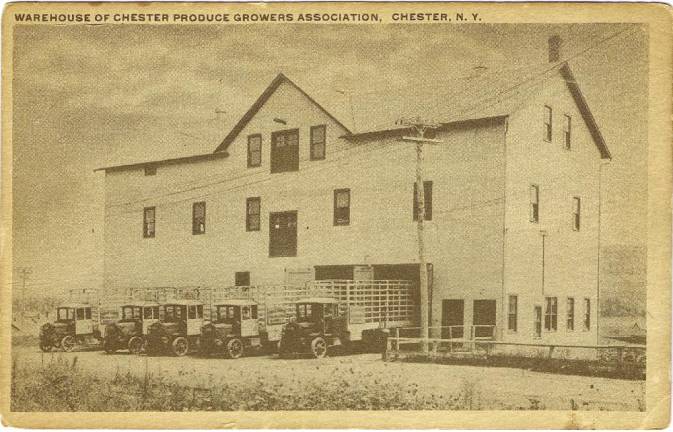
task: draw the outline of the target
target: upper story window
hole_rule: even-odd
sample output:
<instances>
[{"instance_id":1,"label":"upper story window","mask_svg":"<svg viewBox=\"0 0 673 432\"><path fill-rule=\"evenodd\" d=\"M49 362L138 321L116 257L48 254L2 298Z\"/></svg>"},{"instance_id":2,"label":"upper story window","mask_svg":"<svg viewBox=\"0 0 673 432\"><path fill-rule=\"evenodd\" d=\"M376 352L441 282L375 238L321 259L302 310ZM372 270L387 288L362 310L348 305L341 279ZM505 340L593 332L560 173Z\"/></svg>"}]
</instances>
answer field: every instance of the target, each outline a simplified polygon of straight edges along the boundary
<instances>
[{"instance_id":1,"label":"upper story window","mask_svg":"<svg viewBox=\"0 0 673 432\"><path fill-rule=\"evenodd\" d=\"M143 238L155 238L155 222L156 212L155 207L145 207L143 213Z\"/></svg>"},{"instance_id":2,"label":"upper story window","mask_svg":"<svg viewBox=\"0 0 673 432\"><path fill-rule=\"evenodd\" d=\"M259 197L252 197L246 199L246 231L259 231L260 229L261 200Z\"/></svg>"},{"instance_id":3,"label":"upper story window","mask_svg":"<svg viewBox=\"0 0 673 432\"><path fill-rule=\"evenodd\" d=\"M247 161L247 167L257 167L261 166L262 156L262 137L260 134L248 135Z\"/></svg>"},{"instance_id":4,"label":"upper story window","mask_svg":"<svg viewBox=\"0 0 673 432\"><path fill-rule=\"evenodd\" d=\"M292 130L273 132L271 139L271 173L277 173L291 171L298 171L299 167L299 132L297 128Z\"/></svg>"},{"instance_id":5,"label":"upper story window","mask_svg":"<svg viewBox=\"0 0 673 432\"><path fill-rule=\"evenodd\" d=\"M310 160L320 160L325 159L326 147L326 125L319 125L317 126L312 126L310 129Z\"/></svg>"},{"instance_id":6,"label":"upper story window","mask_svg":"<svg viewBox=\"0 0 673 432\"><path fill-rule=\"evenodd\" d=\"M334 191L334 218L333 218L335 226L344 225L350 225L350 189L339 189Z\"/></svg>"},{"instance_id":7,"label":"upper story window","mask_svg":"<svg viewBox=\"0 0 673 432\"><path fill-rule=\"evenodd\" d=\"M152 176L156 175L157 169L155 165L145 165L144 170L144 175L147 176Z\"/></svg>"},{"instance_id":8,"label":"upper story window","mask_svg":"<svg viewBox=\"0 0 673 432\"><path fill-rule=\"evenodd\" d=\"M550 331L556 331L557 329L558 306L557 297L546 297L545 300L546 304L545 311L545 330Z\"/></svg>"},{"instance_id":9,"label":"upper story window","mask_svg":"<svg viewBox=\"0 0 673 432\"><path fill-rule=\"evenodd\" d=\"M196 202L193 204L192 225L192 231L193 235L204 234L205 232L206 202Z\"/></svg>"},{"instance_id":10,"label":"upper story window","mask_svg":"<svg viewBox=\"0 0 673 432\"><path fill-rule=\"evenodd\" d=\"M564 145L566 150L571 150L571 145L572 147L571 140L572 118L568 115L564 115Z\"/></svg>"},{"instance_id":11,"label":"upper story window","mask_svg":"<svg viewBox=\"0 0 673 432\"><path fill-rule=\"evenodd\" d=\"M530 197L530 213L529 218L530 222L534 222L535 223L539 222L539 185L530 185L529 191Z\"/></svg>"},{"instance_id":12,"label":"upper story window","mask_svg":"<svg viewBox=\"0 0 673 432\"><path fill-rule=\"evenodd\" d=\"M424 181L424 198L424 220L432 220L432 181ZM413 220L417 221L419 217L418 192L418 187L417 183L414 183L413 204Z\"/></svg>"},{"instance_id":13,"label":"upper story window","mask_svg":"<svg viewBox=\"0 0 673 432\"><path fill-rule=\"evenodd\" d=\"M552 142L552 108L548 106L544 106L544 128L543 137L545 141Z\"/></svg>"},{"instance_id":14,"label":"upper story window","mask_svg":"<svg viewBox=\"0 0 673 432\"><path fill-rule=\"evenodd\" d=\"M573 225L573 229L574 231L578 231L580 230L581 218L581 201L579 197L573 197L573 219L572 221Z\"/></svg>"}]
</instances>

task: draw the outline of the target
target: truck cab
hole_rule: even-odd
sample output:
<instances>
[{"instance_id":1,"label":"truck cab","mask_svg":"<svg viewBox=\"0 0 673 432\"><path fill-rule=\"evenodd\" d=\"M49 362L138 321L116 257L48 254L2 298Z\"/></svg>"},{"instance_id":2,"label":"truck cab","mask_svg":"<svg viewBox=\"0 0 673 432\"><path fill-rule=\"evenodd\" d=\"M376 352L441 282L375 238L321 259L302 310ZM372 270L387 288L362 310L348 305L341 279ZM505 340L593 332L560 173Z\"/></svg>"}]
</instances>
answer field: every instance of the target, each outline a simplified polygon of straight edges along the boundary
<instances>
[{"instance_id":1,"label":"truck cab","mask_svg":"<svg viewBox=\"0 0 673 432\"><path fill-rule=\"evenodd\" d=\"M248 350L261 347L260 331L258 317L258 304L251 300L244 299L240 300L235 299L221 302L214 305L214 312L213 321L202 327L201 334L201 350L207 354L222 352L229 358L239 358Z\"/></svg>"},{"instance_id":2,"label":"truck cab","mask_svg":"<svg viewBox=\"0 0 673 432\"><path fill-rule=\"evenodd\" d=\"M84 303L70 303L61 305L56 308L56 320L52 323L47 323L42 326L40 333L40 348L44 351L50 351L52 348L59 347L68 352L73 350L76 344L84 344L92 338L96 339L100 339L100 334L97 323L94 320L92 314L92 306Z\"/></svg>"},{"instance_id":3,"label":"truck cab","mask_svg":"<svg viewBox=\"0 0 673 432\"><path fill-rule=\"evenodd\" d=\"M129 352L135 354L139 354L144 349L145 341L149 326L159 321L159 304L152 302L135 302L120 306L120 319L106 327L103 345L104 349L107 353L113 353L119 349L123 349L128 348Z\"/></svg>"},{"instance_id":4,"label":"truck cab","mask_svg":"<svg viewBox=\"0 0 673 432\"><path fill-rule=\"evenodd\" d=\"M197 300L179 300L162 304L159 309L160 320L148 326L147 335L147 351L153 353L170 352L177 356L183 356L198 346L203 322L203 303Z\"/></svg>"},{"instance_id":5,"label":"truck cab","mask_svg":"<svg viewBox=\"0 0 673 432\"><path fill-rule=\"evenodd\" d=\"M291 353L297 354L309 353L318 358L324 357L330 347L342 345L348 343L349 339L346 316L340 312L338 300L332 298L324 297L304 298L296 302L296 317L283 327L279 348L280 355Z\"/></svg>"}]
</instances>

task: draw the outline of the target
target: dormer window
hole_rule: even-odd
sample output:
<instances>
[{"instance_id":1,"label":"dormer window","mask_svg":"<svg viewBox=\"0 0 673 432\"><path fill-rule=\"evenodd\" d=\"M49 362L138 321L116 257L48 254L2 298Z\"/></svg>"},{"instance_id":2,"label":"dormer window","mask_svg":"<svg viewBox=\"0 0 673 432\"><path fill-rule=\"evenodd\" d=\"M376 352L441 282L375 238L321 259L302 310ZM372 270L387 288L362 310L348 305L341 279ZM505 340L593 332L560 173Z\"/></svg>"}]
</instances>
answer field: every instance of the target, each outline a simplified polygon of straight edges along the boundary
<instances>
[{"instance_id":1,"label":"dormer window","mask_svg":"<svg viewBox=\"0 0 673 432\"><path fill-rule=\"evenodd\" d=\"M271 139L271 173L278 173L292 171L298 171L299 165L299 129L273 132Z\"/></svg>"},{"instance_id":2,"label":"dormer window","mask_svg":"<svg viewBox=\"0 0 673 432\"><path fill-rule=\"evenodd\" d=\"M157 169L155 165L145 165L144 170L144 175L147 176L152 176L156 175Z\"/></svg>"}]
</instances>

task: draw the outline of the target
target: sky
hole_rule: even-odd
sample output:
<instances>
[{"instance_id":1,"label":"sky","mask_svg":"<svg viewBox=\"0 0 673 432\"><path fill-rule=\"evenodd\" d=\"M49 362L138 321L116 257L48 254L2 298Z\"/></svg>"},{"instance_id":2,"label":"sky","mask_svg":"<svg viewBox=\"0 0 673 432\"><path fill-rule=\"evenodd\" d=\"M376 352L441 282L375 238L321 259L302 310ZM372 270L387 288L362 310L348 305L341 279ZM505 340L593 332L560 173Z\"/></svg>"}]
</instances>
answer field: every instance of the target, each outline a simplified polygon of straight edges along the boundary
<instances>
[{"instance_id":1,"label":"sky","mask_svg":"<svg viewBox=\"0 0 673 432\"><path fill-rule=\"evenodd\" d=\"M564 41L562 57L573 57L570 63L614 158L604 170L603 239L605 245L644 246L646 233L647 147L647 36L641 26L622 24L533 25L446 24L326 25L285 24L281 25L160 25L57 26L45 25L16 25L14 37L13 122L13 265L17 284L16 268L31 267L27 295L48 294L67 287L100 287L103 267L103 174L92 170L105 166L212 152L239 118L279 72L283 72L343 122L350 124L350 93L354 112L366 114L368 105L384 103L390 91L425 91L471 74L478 65L493 74L502 68L524 67L546 62L547 37L557 33ZM609 42L599 42L617 33Z\"/></svg>"}]
</instances>

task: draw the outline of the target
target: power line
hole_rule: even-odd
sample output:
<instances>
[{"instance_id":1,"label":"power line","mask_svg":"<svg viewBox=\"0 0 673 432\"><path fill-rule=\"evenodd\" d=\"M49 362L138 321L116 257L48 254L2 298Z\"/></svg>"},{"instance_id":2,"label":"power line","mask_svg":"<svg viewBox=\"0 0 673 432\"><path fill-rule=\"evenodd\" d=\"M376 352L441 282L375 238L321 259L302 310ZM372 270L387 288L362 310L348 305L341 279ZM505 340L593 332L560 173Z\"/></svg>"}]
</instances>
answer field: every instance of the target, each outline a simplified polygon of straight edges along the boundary
<instances>
[{"instance_id":1,"label":"power line","mask_svg":"<svg viewBox=\"0 0 673 432\"><path fill-rule=\"evenodd\" d=\"M494 96L491 96L479 101L471 106L459 111L459 114L464 114L470 112L476 108L480 108L479 104L486 101L496 98L495 102L482 108L487 108L508 99L513 96L510 96L503 99L497 99L502 96L534 80L542 78L549 72L559 68L566 62L581 56L623 33L627 31L633 31L633 29L625 29L614 33L598 42L573 55L568 57L539 73L510 87ZM257 171L250 173L246 173L239 176L223 176L222 180L210 183L198 185L185 189L128 202L108 205L107 208L121 206L125 206L137 203L149 201L155 199L184 193L220 184L229 183L243 178L269 174L262 171ZM260 181L248 183L230 189L222 190L221 192L260 183L271 180L272 179L268 177ZM173 201L175 203L211 195L213 193L209 193L181 200ZM336 152L352 151L350 147ZM327 161L327 163L333 163L341 160L341 159L334 161ZM304 158L300 161L309 161ZM514 71L519 68L513 68Z\"/></svg>"},{"instance_id":2,"label":"power line","mask_svg":"<svg viewBox=\"0 0 673 432\"><path fill-rule=\"evenodd\" d=\"M474 76L467 76L459 78L452 78L445 81L454 83L457 80L468 81L474 78L483 79L489 76L498 75L508 71L515 71L532 67L537 65L537 63L532 63L508 68L503 68ZM633 27L618 31L596 43L573 55L568 57L555 66L545 70L542 75L554 69L564 62L577 58L583 55L590 50L594 49L624 32L629 31L634 31ZM430 87L437 88L437 81L435 80L431 83L414 85L413 87L416 88L425 86ZM357 95L368 94L372 94L388 92L390 90L377 90L373 91L358 92ZM456 96L457 93L465 91L462 88L444 96L450 98ZM204 179L197 180L173 185L173 186L194 184ZM217 178L230 179L229 176L215 175L206 178ZM389 122L378 124L373 127L375 129L382 126L390 126ZM245 174L241 177L254 176L260 173L258 172ZM352 95L352 91L340 90L333 90L342 93L347 92ZM203 186L197 186L193 189L209 186L213 184L206 184ZM439 102L432 106L435 108L442 102ZM469 109L475 109L479 106L475 105ZM462 110L466 113L470 110ZM194 190L192 189L186 189L185 191ZM476 94L482 90L477 90ZM238 178L230 178L233 180ZM168 193L170 195L175 193Z\"/></svg>"}]
</instances>

